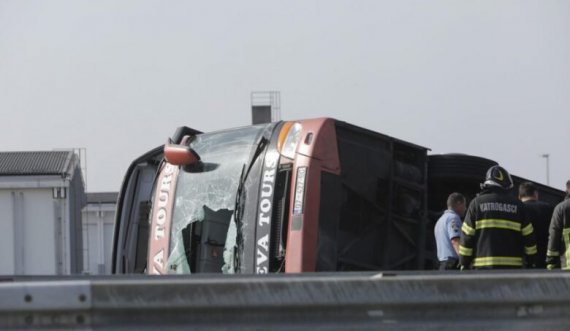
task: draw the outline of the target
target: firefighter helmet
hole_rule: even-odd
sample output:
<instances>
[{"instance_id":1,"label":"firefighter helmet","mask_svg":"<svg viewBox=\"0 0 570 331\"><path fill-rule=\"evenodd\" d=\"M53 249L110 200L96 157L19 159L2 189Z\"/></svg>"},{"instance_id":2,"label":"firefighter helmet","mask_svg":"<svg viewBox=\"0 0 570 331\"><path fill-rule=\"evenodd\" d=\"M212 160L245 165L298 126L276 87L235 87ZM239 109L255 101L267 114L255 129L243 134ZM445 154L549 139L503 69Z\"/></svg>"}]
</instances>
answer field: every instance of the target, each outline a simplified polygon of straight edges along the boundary
<instances>
[{"instance_id":1,"label":"firefighter helmet","mask_svg":"<svg viewBox=\"0 0 570 331\"><path fill-rule=\"evenodd\" d=\"M495 187L499 187L506 190L513 188L513 182L511 176L506 169L498 165L495 165L488 169L486 175L485 182L481 185L483 189L484 188L495 186Z\"/></svg>"}]
</instances>

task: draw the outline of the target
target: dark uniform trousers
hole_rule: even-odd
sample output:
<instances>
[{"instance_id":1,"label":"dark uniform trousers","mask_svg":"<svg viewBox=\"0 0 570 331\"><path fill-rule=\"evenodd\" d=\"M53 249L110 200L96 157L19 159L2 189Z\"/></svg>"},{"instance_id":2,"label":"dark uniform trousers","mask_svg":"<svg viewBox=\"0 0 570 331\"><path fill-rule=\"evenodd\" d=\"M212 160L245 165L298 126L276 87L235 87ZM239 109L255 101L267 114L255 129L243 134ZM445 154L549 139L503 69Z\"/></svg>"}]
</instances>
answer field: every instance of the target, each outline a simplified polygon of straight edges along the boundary
<instances>
[{"instance_id":1,"label":"dark uniform trousers","mask_svg":"<svg viewBox=\"0 0 570 331\"><path fill-rule=\"evenodd\" d=\"M439 270L458 270L459 266L459 260L455 258L451 258L451 257L447 259L449 260L444 261L440 261Z\"/></svg>"}]
</instances>

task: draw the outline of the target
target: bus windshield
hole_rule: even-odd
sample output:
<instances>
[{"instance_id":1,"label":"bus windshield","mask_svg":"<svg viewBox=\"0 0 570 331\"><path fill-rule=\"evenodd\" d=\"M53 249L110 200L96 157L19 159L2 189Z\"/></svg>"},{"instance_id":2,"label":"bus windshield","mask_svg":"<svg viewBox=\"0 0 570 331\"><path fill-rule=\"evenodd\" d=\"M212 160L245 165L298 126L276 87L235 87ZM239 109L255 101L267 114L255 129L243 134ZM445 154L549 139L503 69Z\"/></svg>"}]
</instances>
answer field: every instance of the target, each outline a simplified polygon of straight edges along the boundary
<instances>
[{"instance_id":1,"label":"bus windshield","mask_svg":"<svg viewBox=\"0 0 570 331\"><path fill-rule=\"evenodd\" d=\"M238 188L242 174L256 145L268 125L258 125L220 132L197 135L189 146L201 156L200 165L187 169L181 168L177 181L170 236L170 251L166 267L167 273L184 274L199 272L222 273L233 273L235 269L237 230L234 213Z\"/></svg>"}]
</instances>

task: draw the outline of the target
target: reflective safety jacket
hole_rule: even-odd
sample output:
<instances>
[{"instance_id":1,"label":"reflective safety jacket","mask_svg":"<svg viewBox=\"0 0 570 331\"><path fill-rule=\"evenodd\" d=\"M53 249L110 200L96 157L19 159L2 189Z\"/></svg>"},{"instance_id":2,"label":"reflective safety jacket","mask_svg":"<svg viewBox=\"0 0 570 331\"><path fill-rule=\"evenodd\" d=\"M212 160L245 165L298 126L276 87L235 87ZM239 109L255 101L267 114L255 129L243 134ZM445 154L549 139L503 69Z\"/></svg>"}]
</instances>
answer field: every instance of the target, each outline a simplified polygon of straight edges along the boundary
<instances>
[{"instance_id":1,"label":"reflective safety jacket","mask_svg":"<svg viewBox=\"0 0 570 331\"><path fill-rule=\"evenodd\" d=\"M524 264L524 255L528 257L528 264L534 264L537 252L537 248L532 225L523 203L511 196L507 192L497 188L483 190L469 205L462 228L459 251L461 264L465 267L497 269L512 268L522 268Z\"/></svg>"},{"instance_id":2,"label":"reflective safety jacket","mask_svg":"<svg viewBox=\"0 0 570 331\"><path fill-rule=\"evenodd\" d=\"M549 230L549 238L546 262L547 262L547 269L561 268L561 255L564 254L565 264L561 269L570 270L570 196L555 207L552 217Z\"/></svg>"}]
</instances>

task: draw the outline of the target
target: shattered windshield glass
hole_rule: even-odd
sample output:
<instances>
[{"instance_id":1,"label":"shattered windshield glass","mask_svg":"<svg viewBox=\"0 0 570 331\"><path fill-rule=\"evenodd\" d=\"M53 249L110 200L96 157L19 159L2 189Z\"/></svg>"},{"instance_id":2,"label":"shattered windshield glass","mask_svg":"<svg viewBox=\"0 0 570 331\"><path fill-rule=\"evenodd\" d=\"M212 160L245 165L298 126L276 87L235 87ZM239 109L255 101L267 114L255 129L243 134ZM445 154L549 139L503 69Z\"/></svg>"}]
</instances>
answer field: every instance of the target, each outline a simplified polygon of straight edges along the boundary
<instances>
[{"instance_id":1,"label":"shattered windshield glass","mask_svg":"<svg viewBox=\"0 0 570 331\"><path fill-rule=\"evenodd\" d=\"M177 184L171 232L170 254L168 258L166 270L170 273L183 274L194 272L233 273L235 260L234 248L237 240L237 230L233 215L236 201L236 194L242 173L266 125L259 125L215 133L199 135L189 144L201 158L200 164L189 169L181 169Z\"/></svg>"}]
</instances>

